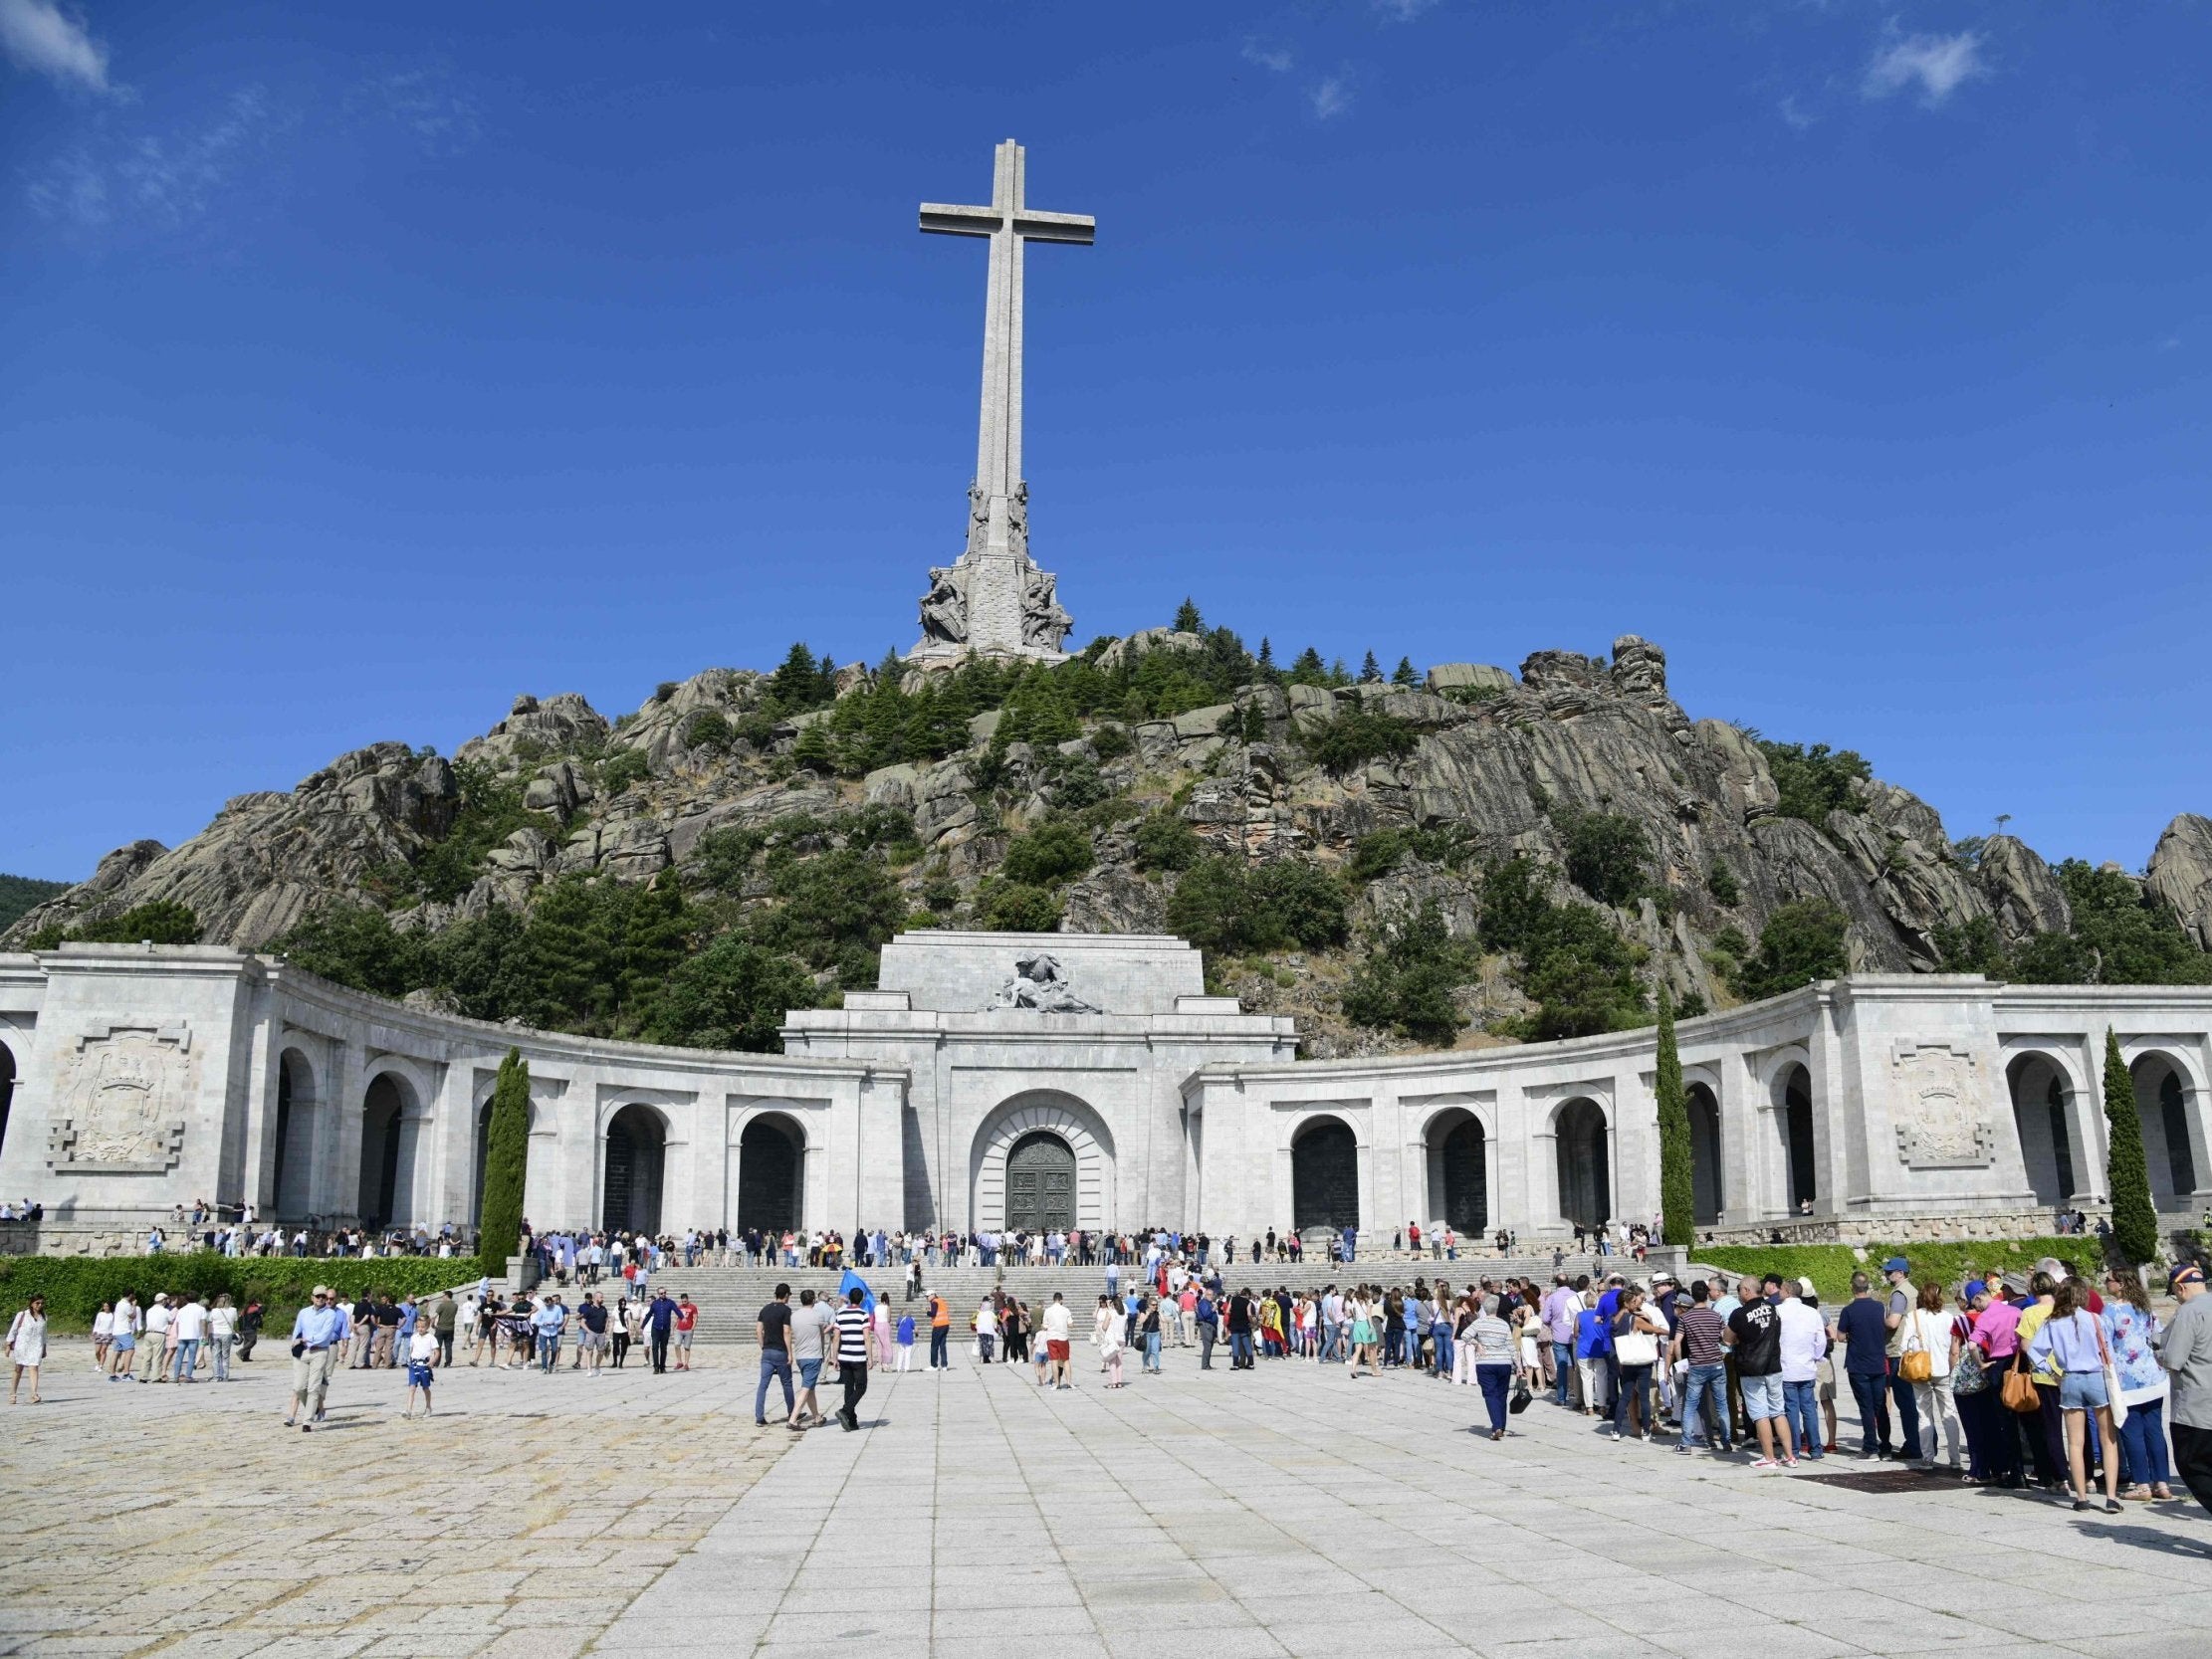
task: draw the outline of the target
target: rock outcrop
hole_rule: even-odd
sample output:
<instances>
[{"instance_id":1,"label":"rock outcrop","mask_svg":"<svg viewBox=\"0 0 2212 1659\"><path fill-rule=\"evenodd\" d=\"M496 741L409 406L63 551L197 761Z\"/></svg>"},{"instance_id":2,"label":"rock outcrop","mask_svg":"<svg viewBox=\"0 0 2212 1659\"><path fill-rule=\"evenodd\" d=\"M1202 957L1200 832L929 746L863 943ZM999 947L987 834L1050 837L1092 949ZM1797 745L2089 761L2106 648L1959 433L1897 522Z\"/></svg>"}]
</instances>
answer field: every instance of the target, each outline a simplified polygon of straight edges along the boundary
<instances>
[{"instance_id":1,"label":"rock outcrop","mask_svg":"<svg viewBox=\"0 0 2212 1659\"><path fill-rule=\"evenodd\" d=\"M573 874L632 883L693 864L711 835L879 806L910 814L922 858L900 869L914 908L967 914L978 883L996 872L1011 835L1054 808L1070 766L1129 798L1126 813L1094 826L1095 867L1061 892L1065 929L1091 931L1162 930L1173 878L1136 869L1134 817L1166 808L1181 813L1204 848L1256 864L1291 856L1343 863L1365 837L1396 829L1433 851L1432 831L1484 859L1529 854L1547 865L1563 899L1572 838L1592 814L1628 819L1648 854L1644 894L1610 914L1676 994L1721 1001L1712 948L1731 933L1752 940L1781 905L1817 897L1845 913L1853 964L1882 971L1938 967L1945 936L1988 922L2010 942L2070 927L2067 898L2051 868L2015 837L1992 837L1969 866L1928 804L1893 784L1865 781L1820 824L1787 815L1760 742L1723 720L1690 720L1669 695L1665 653L1630 634L1606 658L1539 650L1514 674L1482 664L1438 664L1421 688L1252 683L1221 703L1120 726L1112 749L1099 723L1057 746L997 743L998 712L975 716L966 754L883 766L851 781L794 768L791 749L827 710L770 723L761 718L764 676L719 668L659 687L635 713L611 724L578 695L519 698L504 720L458 752L472 791L490 777L500 806L488 829L473 795L463 891L454 895L451 851L431 903L407 879L452 832L464 804L455 766L392 741L353 751L289 791L241 795L183 847L137 841L107 857L91 879L21 918L4 942L19 942L46 927L94 924L156 898L190 905L210 940L262 945L330 902L394 905L400 925L431 930L533 902L545 885ZM1363 886L1352 919L1364 931L1433 902L1457 933L1478 927L1479 886L1466 859L1438 864L1423 852ZM2212 949L2212 818L2175 818L2152 857L2145 887ZM1394 722L1390 750L1358 764L1318 765L1311 745L1354 712ZM1160 628L1113 643L1093 656L1106 669L1140 652L1203 653L1202 637ZM867 690L871 677L851 668L836 676L840 696Z\"/></svg>"}]
</instances>

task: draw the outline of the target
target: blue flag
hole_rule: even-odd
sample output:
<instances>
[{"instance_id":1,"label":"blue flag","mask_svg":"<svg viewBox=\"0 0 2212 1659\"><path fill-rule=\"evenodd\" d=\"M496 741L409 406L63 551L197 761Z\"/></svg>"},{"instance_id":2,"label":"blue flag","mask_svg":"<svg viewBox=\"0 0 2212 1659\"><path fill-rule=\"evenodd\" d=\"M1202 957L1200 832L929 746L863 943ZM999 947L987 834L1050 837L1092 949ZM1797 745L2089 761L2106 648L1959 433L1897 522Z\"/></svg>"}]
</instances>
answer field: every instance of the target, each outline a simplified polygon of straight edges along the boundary
<instances>
[{"instance_id":1,"label":"blue flag","mask_svg":"<svg viewBox=\"0 0 2212 1659\"><path fill-rule=\"evenodd\" d=\"M856 1271L848 1267L844 1270L839 1287L839 1298L841 1302L849 1300L850 1293L856 1288L862 1292L862 1307L872 1315L877 1300L872 1290Z\"/></svg>"}]
</instances>

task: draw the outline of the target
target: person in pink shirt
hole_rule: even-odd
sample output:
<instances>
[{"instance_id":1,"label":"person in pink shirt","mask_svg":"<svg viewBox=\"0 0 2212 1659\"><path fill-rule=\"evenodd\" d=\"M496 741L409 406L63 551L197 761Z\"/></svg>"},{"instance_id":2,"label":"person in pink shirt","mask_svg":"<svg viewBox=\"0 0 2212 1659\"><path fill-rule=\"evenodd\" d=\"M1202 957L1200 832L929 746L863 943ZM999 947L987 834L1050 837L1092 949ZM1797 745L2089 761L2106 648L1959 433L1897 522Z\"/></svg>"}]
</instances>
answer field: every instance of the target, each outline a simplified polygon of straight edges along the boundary
<instances>
[{"instance_id":1,"label":"person in pink shirt","mask_svg":"<svg viewBox=\"0 0 2212 1659\"><path fill-rule=\"evenodd\" d=\"M1973 1404L1983 1429L1983 1476L1988 1482L2010 1489L2022 1481L2020 1427L2014 1412L2003 1406L1999 1396L2004 1372L2012 1366L2018 1348L2017 1329L2023 1312L2004 1298L2002 1282L1983 1283L1977 1280L1964 1286L1972 1313L1971 1338L1985 1356L1986 1387Z\"/></svg>"}]
</instances>

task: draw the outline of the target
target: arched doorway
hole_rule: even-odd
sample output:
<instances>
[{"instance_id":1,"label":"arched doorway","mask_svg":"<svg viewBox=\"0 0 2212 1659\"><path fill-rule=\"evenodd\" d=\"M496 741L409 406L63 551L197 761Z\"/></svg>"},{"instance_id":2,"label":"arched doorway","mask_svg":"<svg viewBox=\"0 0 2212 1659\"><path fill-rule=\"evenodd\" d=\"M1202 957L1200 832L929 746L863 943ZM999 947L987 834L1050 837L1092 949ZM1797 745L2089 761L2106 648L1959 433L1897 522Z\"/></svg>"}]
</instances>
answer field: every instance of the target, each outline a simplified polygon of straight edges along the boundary
<instances>
[{"instance_id":1,"label":"arched doorway","mask_svg":"<svg viewBox=\"0 0 2212 1659\"><path fill-rule=\"evenodd\" d=\"M2070 1091L2063 1071L2049 1056L2029 1053L2012 1060L2006 1075L2026 1177L2038 1203L2055 1209L2071 1206L2077 1188L2070 1115Z\"/></svg>"},{"instance_id":2,"label":"arched doorway","mask_svg":"<svg viewBox=\"0 0 2212 1659\"><path fill-rule=\"evenodd\" d=\"M400 1082L389 1072L380 1074L371 1081L364 1096L356 1214L367 1228L377 1231L391 1226L401 1219L404 1194L402 1190L403 1142L408 1139L405 1112L407 1101Z\"/></svg>"},{"instance_id":3,"label":"arched doorway","mask_svg":"<svg viewBox=\"0 0 2212 1659\"><path fill-rule=\"evenodd\" d=\"M2168 1210L2184 1206L2196 1187L2195 1163L2187 1120L2185 1088L2179 1065L2165 1054L2151 1053L2137 1058L2131 1069L2148 1172L2156 1207Z\"/></svg>"},{"instance_id":4,"label":"arched doorway","mask_svg":"<svg viewBox=\"0 0 2212 1659\"><path fill-rule=\"evenodd\" d=\"M1610 1220L1610 1178L1607 1125L1603 1109L1586 1097L1569 1101L1559 1112L1556 1133L1558 1185L1561 1215L1570 1224L1596 1230Z\"/></svg>"},{"instance_id":5,"label":"arched doorway","mask_svg":"<svg viewBox=\"0 0 2212 1659\"><path fill-rule=\"evenodd\" d=\"M1355 1134L1341 1119L1330 1117L1313 1120L1299 1130L1292 1143L1292 1224L1300 1230L1327 1225L1340 1231L1360 1226L1358 1155Z\"/></svg>"},{"instance_id":6,"label":"arched doorway","mask_svg":"<svg viewBox=\"0 0 2212 1659\"><path fill-rule=\"evenodd\" d=\"M800 1227L803 1219L803 1133L797 1124L781 1114L765 1114L750 1121L741 1135L737 1222L740 1228L758 1227L765 1234Z\"/></svg>"},{"instance_id":7,"label":"arched doorway","mask_svg":"<svg viewBox=\"0 0 2212 1659\"><path fill-rule=\"evenodd\" d=\"M1431 1124L1427 1133L1429 1206L1422 1217L1423 1221L1441 1220L1462 1235L1479 1235L1488 1230L1486 1148L1484 1128L1473 1113L1457 1109L1440 1114Z\"/></svg>"},{"instance_id":8,"label":"arched doorway","mask_svg":"<svg viewBox=\"0 0 2212 1659\"><path fill-rule=\"evenodd\" d=\"M1717 1101L1711 1089L1701 1081L1687 1085L1686 1100L1692 1165L1693 1219L1699 1225L1717 1224L1722 1210L1723 1174Z\"/></svg>"},{"instance_id":9,"label":"arched doorway","mask_svg":"<svg viewBox=\"0 0 2212 1659\"><path fill-rule=\"evenodd\" d=\"M304 1056L295 1050L286 1050L280 1058L274 1155L270 1194L276 1216L302 1217L309 1213L309 1176L315 1101L314 1076Z\"/></svg>"},{"instance_id":10,"label":"arched doorway","mask_svg":"<svg viewBox=\"0 0 2212 1659\"><path fill-rule=\"evenodd\" d=\"M1780 1077L1780 1125L1785 1164L1787 1209L1796 1214L1818 1199L1810 1070L1802 1063L1792 1063Z\"/></svg>"},{"instance_id":11,"label":"arched doorway","mask_svg":"<svg viewBox=\"0 0 2212 1659\"><path fill-rule=\"evenodd\" d=\"M1006 1165L1005 1227L1009 1230L1033 1232L1071 1229L1075 1223L1076 1157L1070 1144L1058 1135L1048 1131L1031 1131L1015 1142L1008 1154Z\"/></svg>"},{"instance_id":12,"label":"arched doorway","mask_svg":"<svg viewBox=\"0 0 2212 1659\"><path fill-rule=\"evenodd\" d=\"M634 1103L618 1110L606 1131L602 1228L654 1235L661 1231L661 1209L666 1138L665 1129L659 1116L648 1108Z\"/></svg>"},{"instance_id":13,"label":"arched doorway","mask_svg":"<svg viewBox=\"0 0 2212 1659\"><path fill-rule=\"evenodd\" d=\"M11 1049L6 1044L0 1044L0 1148L4 1148L16 1077L16 1061Z\"/></svg>"}]
</instances>

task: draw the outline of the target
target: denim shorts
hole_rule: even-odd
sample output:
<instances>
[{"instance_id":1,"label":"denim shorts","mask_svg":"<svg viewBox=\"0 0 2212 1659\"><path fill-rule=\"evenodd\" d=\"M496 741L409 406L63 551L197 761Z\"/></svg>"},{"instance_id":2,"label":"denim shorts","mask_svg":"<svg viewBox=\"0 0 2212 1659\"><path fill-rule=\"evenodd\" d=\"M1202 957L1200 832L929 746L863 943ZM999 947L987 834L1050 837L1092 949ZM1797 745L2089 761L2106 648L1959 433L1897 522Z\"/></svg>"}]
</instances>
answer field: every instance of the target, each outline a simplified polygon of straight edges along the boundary
<instances>
[{"instance_id":1,"label":"denim shorts","mask_svg":"<svg viewBox=\"0 0 2212 1659\"><path fill-rule=\"evenodd\" d=\"M2062 1375L2059 1403L2064 1410L2093 1410L2109 1404L2104 1378L2101 1372L2069 1371Z\"/></svg>"},{"instance_id":2,"label":"denim shorts","mask_svg":"<svg viewBox=\"0 0 2212 1659\"><path fill-rule=\"evenodd\" d=\"M797 1361L801 1387L810 1389L816 1386L824 1362L823 1358L803 1358Z\"/></svg>"},{"instance_id":3,"label":"denim shorts","mask_svg":"<svg viewBox=\"0 0 2212 1659\"><path fill-rule=\"evenodd\" d=\"M1744 1414L1753 1421L1784 1417L1784 1392L1780 1374L1746 1375L1739 1378Z\"/></svg>"}]
</instances>

